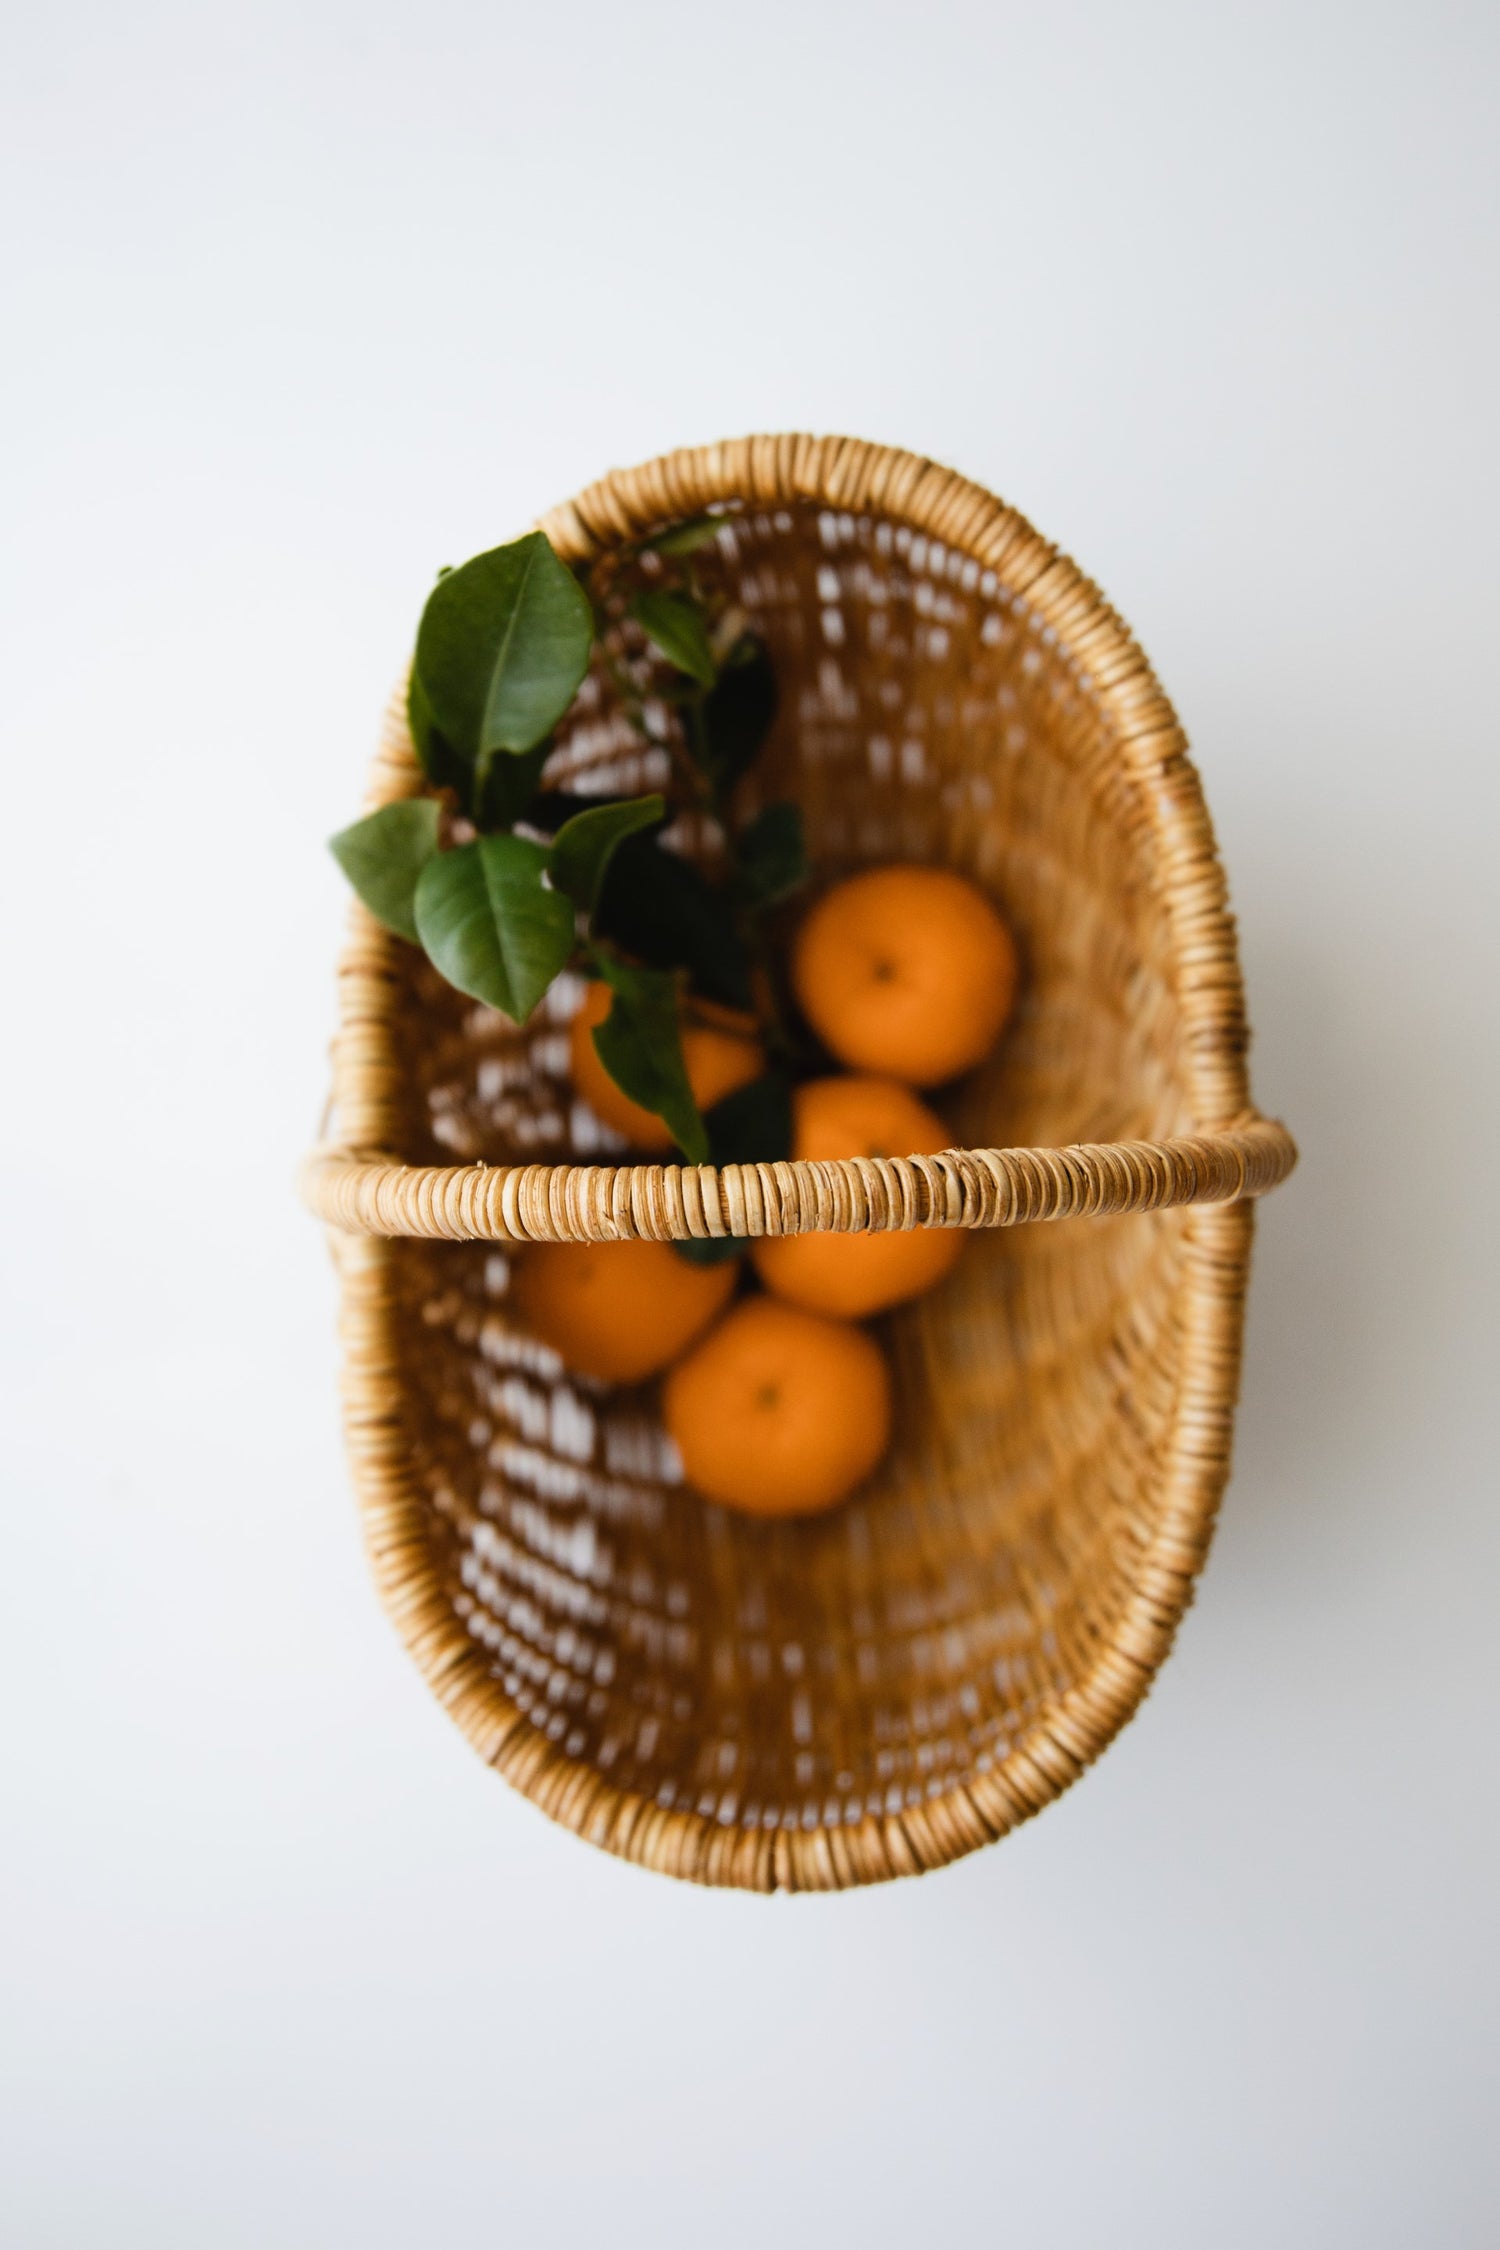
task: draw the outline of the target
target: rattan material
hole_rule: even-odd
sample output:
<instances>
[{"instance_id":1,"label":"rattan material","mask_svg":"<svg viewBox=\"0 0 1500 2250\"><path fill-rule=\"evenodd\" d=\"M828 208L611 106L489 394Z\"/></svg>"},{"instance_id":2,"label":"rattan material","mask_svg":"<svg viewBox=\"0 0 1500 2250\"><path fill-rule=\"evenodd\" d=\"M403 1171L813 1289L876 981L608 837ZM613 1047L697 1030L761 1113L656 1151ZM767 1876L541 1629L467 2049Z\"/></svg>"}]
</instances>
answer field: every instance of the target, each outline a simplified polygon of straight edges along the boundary
<instances>
[{"instance_id":1,"label":"rattan material","mask_svg":"<svg viewBox=\"0 0 1500 2250\"><path fill-rule=\"evenodd\" d=\"M418 956L358 911L342 971L333 1132L307 1169L307 1198L331 1225L345 1293L346 1430L381 1596L428 1681L482 1755L553 1816L604 1847L675 1875L752 1887L835 1887L929 1869L999 1835L1065 1788L1131 1714L1163 1657L1204 1555L1227 1465L1254 1197L1291 1169L1291 1140L1250 1107L1242 990L1210 826L1179 728L1142 655L1097 592L1009 508L933 463L856 442L786 436L683 452L601 481L543 524L565 557L587 556L713 504L734 509L713 561L771 643L783 709L754 786L800 799L821 871L904 857L956 864L996 894L1022 940L1028 973L1018 1023L949 1109L959 1147L902 1162L690 1168L618 1162L566 1088L567 979L523 1033L449 991ZM939 1224L975 1230L945 1288L884 1324L899 1387L898 1443L869 1490L827 1519L758 1525L685 1493L644 1395L580 1383L507 1319L508 1242ZM596 788L653 785L665 777L588 683L550 770ZM373 802L421 787L398 702L374 774Z\"/></svg>"}]
</instances>

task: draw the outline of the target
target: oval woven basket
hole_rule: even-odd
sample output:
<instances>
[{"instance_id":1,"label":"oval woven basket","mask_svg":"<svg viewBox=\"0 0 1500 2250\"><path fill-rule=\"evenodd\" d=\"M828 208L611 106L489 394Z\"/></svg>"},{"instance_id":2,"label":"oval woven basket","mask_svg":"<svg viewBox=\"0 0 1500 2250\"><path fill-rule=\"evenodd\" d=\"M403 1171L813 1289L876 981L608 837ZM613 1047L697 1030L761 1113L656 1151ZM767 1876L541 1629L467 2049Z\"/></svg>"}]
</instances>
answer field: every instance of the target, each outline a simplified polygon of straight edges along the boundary
<instances>
[{"instance_id":1,"label":"oval woven basket","mask_svg":"<svg viewBox=\"0 0 1500 2250\"><path fill-rule=\"evenodd\" d=\"M999 1836L1065 1789L1131 1715L1165 1654L1202 1562L1227 1470L1255 1196L1291 1170L1291 1139L1250 1107L1242 985L1211 828L1179 725L1138 647L1092 585L1009 507L930 461L848 440L783 435L683 451L596 483L542 524L565 559L586 558L709 507L727 515L709 559L765 634L778 674L781 713L753 786L800 800L820 877L895 857L956 865L997 897L1022 942L1026 981L1017 1023L949 1109L959 1147L904 1161L695 1168L618 1162L567 1087L567 979L523 1032L460 997L357 907L341 973L332 1130L307 1167L307 1200L331 1226L343 1287L348 1445L382 1601L429 1684L482 1756L553 1817L602 1847L681 1878L762 1889L842 1887L931 1869ZM873 1484L831 1516L763 1524L707 1505L682 1487L645 1393L580 1383L507 1317L508 1243L919 1226L975 1230L944 1288L883 1323L898 1387L897 1443ZM595 682L586 682L548 774L586 791L656 786L663 779ZM372 804L421 790L401 698L374 766Z\"/></svg>"}]
</instances>

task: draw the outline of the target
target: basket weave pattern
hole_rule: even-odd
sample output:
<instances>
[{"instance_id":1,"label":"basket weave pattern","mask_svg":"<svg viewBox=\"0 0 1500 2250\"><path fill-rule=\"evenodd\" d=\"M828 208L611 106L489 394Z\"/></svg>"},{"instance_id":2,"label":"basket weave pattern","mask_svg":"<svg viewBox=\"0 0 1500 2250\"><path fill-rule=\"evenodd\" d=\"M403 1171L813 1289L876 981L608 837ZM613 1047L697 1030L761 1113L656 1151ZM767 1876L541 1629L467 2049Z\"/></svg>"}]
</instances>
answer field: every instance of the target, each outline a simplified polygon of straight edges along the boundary
<instances>
[{"instance_id":1,"label":"basket weave pattern","mask_svg":"<svg viewBox=\"0 0 1500 2250\"><path fill-rule=\"evenodd\" d=\"M711 504L735 510L709 561L769 641L782 709L752 789L801 802L819 876L898 857L956 865L996 896L1021 941L1027 976L1017 1023L950 1106L956 1149L906 1161L706 1168L629 1163L570 1101L566 1025L579 989L563 979L524 1032L453 994L418 956L355 909L335 1054L336 1129L309 1165L308 1197L331 1225L345 1291L346 1428L381 1595L428 1680L481 1753L555 1817L605 1847L675 1875L760 1888L841 1886L931 1868L1001 1834L1066 1787L1133 1711L1166 1649L1204 1554L1227 1465L1254 1197L1291 1168L1291 1141L1249 1106L1242 990L1211 831L1179 728L1138 649L1092 587L1008 508L932 463L849 441L782 437L700 449L607 478L543 524L564 557L591 556ZM974 1230L950 1282L883 1323L900 1402L896 1448L868 1490L829 1518L762 1525L688 1495L642 1396L577 1381L507 1319L508 1243L917 1225ZM570 717L548 778L597 790L656 786L666 777L592 681ZM421 787L398 705L374 770L376 803Z\"/></svg>"}]
</instances>

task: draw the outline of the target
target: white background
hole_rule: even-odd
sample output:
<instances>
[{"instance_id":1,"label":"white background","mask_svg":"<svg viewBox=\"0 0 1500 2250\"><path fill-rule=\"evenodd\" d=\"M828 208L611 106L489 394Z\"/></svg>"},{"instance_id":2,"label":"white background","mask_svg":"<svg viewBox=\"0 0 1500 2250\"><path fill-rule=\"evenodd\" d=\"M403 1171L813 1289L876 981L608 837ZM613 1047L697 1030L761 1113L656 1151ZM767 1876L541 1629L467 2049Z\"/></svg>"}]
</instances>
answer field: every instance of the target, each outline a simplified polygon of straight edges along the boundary
<instances>
[{"instance_id":1,"label":"white background","mask_svg":"<svg viewBox=\"0 0 1500 2250\"><path fill-rule=\"evenodd\" d=\"M4 911L4 1665L0 2237L7 2250L401 2250L456 2239L534 2246L1024 2242L1041 2250L1404 2250L1496 2240L1496 1022L1497 23L1482 5L661 4L342 0L12 5L0 132L7 187ZM332 1277L291 1178L321 1108L342 895L322 839L355 811L372 731L435 568L509 535L600 471L682 442L781 427L847 430L935 453L1011 498L1101 580L1145 641L1196 742L1242 922L1261 1100L1298 1129L1304 1168L1264 1212L1236 1476L1201 1597L1147 1709L1094 1773L1032 1827L941 1876L831 1901L704 1895L611 1862L553 1829L481 1767L420 1685L368 1590L336 1428Z\"/></svg>"}]
</instances>

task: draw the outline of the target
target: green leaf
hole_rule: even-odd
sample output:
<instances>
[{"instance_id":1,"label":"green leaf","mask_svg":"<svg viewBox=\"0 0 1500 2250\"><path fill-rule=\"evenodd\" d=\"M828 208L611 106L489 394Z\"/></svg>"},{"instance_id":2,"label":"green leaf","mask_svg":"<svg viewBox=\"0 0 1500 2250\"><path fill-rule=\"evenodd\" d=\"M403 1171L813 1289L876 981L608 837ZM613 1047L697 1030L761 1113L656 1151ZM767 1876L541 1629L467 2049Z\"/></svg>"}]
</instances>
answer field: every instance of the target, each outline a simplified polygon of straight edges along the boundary
<instances>
[{"instance_id":1,"label":"green leaf","mask_svg":"<svg viewBox=\"0 0 1500 2250\"><path fill-rule=\"evenodd\" d=\"M395 801L333 836L328 847L362 902L383 925L405 937L417 941L414 896L419 874L438 849L440 807L432 797Z\"/></svg>"},{"instance_id":2,"label":"green leaf","mask_svg":"<svg viewBox=\"0 0 1500 2250\"><path fill-rule=\"evenodd\" d=\"M528 812L537 793L541 773L552 748L550 737L523 754L497 753L474 768L474 801L470 805L476 826L486 829L507 828Z\"/></svg>"},{"instance_id":3,"label":"green leaf","mask_svg":"<svg viewBox=\"0 0 1500 2250\"><path fill-rule=\"evenodd\" d=\"M745 635L736 643L716 685L706 699L691 737L694 750L722 801L756 758L771 728L778 705L775 675L765 646L755 635Z\"/></svg>"},{"instance_id":4,"label":"green leaf","mask_svg":"<svg viewBox=\"0 0 1500 2250\"><path fill-rule=\"evenodd\" d=\"M436 726L414 667L408 685L408 721L419 760L428 777L436 786L455 789L465 810L469 810L471 770L458 756Z\"/></svg>"},{"instance_id":5,"label":"green leaf","mask_svg":"<svg viewBox=\"0 0 1500 2250\"><path fill-rule=\"evenodd\" d=\"M793 1131L791 1087L783 1074L772 1070L721 1099L707 1112L706 1121L714 1164L776 1162L789 1158Z\"/></svg>"},{"instance_id":6,"label":"green leaf","mask_svg":"<svg viewBox=\"0 0 1500 2250\"><path fill-rule=\"evenodd\" d=\"M420 722L429 730L436 729L459 759L472 766L491 755L529 751L549 733L568 708L587 670L592 646L593 616L588 597L539 531L480 555L438 580L419 625L414 669Z\"/></svg>"},{"instance_id":7,"label":"green leaf","mask_svg":"<svg viewBox=\"0 0 1500 2250\"><path fill-rule=\"evenodd\" d=\"M419 757L426 768L432 739L436 730L430 707L413 664L408 678L407 699L407 711L410 730Z\"/></svg>"},{"instance_id":8,"label":"green leaf","mask_svg":"<svg viewBox=\"0 0 1500 2250\"><path fill-rule=\"evenodd\" d=\"M600 965L614 995L609 1017L593 1031L594 1045L605 1070L627 1096L663 1120L690 1163L709 1161L709 1138L689 1083L680 1040L677 982L670 974L607 960Z\"/></svg>"},{"instance_id":9,"label":"green leaf","mask_svg":"<svg viewBox=\"0 0 1500 2250\"><path fill-rule=\"evenodd\" d=\"M584 795L571 790L553 787L540 791L526 810L527 825L553 836L574 814L634 801L621 795Z\"/></svg>"},{"instance_id":10,"label":"green leaf","mask_svg":"<svg viewBox=\"0 0 1500 2250\"><path fill-rule=\"evenodd\" d=\"M712 687L718 673L704 615L699 605L679 593L653 589L638 594L630 605L630 612L659 650L680 671L705 687Z\"/></svg>"},{"instance_id":11,"label":"green leaf","mask_svg":"<svg viewBox=\"0 0 1500 2250\"><path fill-rule=\"evenodd\" d=\"M574 910L568 898L544 885L548 854L543 846L513 835L488 836L428 861L417 882L415 905L417 931L429 958L454 988L499 1010L517 1024L524 1023L556 974L566 965L574 943Z\"/></svg>"},{"instance_id":12,"label":"green leaf","mask_svg":"<svg viewBox=\"0 0 1500 2250\"><path fill-rule=\"evenodd\" d=\"M645 549L667 556L691 555L713 542L726 519L722 516L703 514L683 521L661 532L644 542Z\"/></svg>"},{"instance_id":13,"label":"green leaf","mask_svg":"<svg viewBox=\"0 0 1500 2250\"><path fill-rule=\"evenodd\" d=\"M631 835L658 824L665 816L665 799L658 793L641 798L591 807L572 815L557 831L551 849L550 872L553 887L567 894L582 913L593 914L609 863L618 845Z\"/></svg>"},{"instance_id":14,"label":"green leaf","mask_svg":"<svg viewBox=\"0 0 1500 2250\"><path fill-rule=\"evenodd\" d=\"M705 1114L712 1163L719 1164L780 1161L790 1155L792 1143L792 1104L790 1084L778 1072L770 1072L725 1097ZM692 1239L672 1245L688 1263L713 1266L743 1255L748 1246L747 1238L729 1236Z\"/></svg>"},{"instance_id":15,"label":"green leaf","mask_svg":"<svg viewBox=\"0 0 1500 2250\"><path fill-rule=\"evenodd\" d=\"M616 851L608 867L595 914L595 929L646 965L660 969L686 967L694 988L706 997L743 1009L752 1005L749 964L729 893L710 884L697 867L663 846L655 835L644 834L627 839Z\"/></svg>"},{"instance_id":16,"label":"green leaf","mask_svg":"<svg viewBox=\"0 0 1500 2250\"><path fill-rule=\"evenodd\" d=\"M691 1265L711 1267L743 1257L749 1247L749 1238L728 1236L676 1239L670 1245L674 1253Z\"/></svg>"},{"instance_id":17,"label":"green leaf","mask_svg":"<svg viewBox=\"0 0 1500 2250\"><path fill-rule=\"evenodd\" d=\"M737 840L740 883L747 902L753 906L768 906L791 894L808 879L809 871L801 809L790 801L768 805L746 826Z\"/></svg>"}]
</instances>

